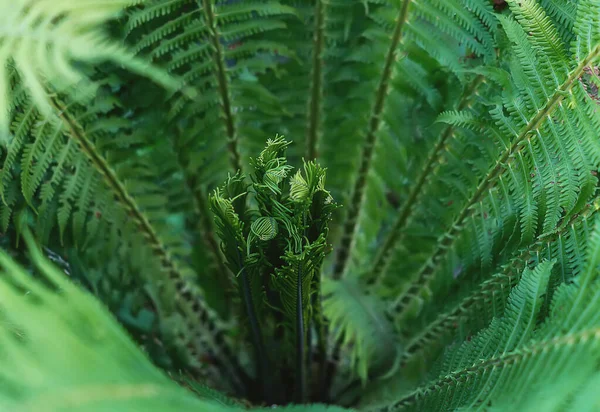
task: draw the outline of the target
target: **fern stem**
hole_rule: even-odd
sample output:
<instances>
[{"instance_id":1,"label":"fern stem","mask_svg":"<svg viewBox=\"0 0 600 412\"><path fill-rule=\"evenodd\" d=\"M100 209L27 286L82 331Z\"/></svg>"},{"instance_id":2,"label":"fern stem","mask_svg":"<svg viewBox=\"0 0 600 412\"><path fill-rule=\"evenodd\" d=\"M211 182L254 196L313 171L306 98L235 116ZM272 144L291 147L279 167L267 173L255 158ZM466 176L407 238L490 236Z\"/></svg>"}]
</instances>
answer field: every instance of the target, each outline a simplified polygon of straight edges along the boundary
<instances>
[{"instance_id":1,"label":"fern stem","mask_svg":"<svg viewBox=\"0 0 600 412\"><path fill-rule=\"evenodd\" d=\"M549 117L553 110L565 97L589 64L600 55L600 46L596 46L576 68L571 73L562 85L555 92L542 109L538 111L522 130L511 145L505 151L488 172L479 184L476 190L455 219L447 232L442 236L432 254L419 272L406 291L395 300L389 310L392 316L401 316L418 295L421 290L427 286L445 255L462 229L466 219L470 214L471 208L480 201L486 191L492 186L496 179L504 170L506 163L512 155L523 147L530 133L540 127L545 118Z\"/></svg>"},{"instance_id":2,"label":"fern stem","mask_svg":"<svg viewBox=\"0 0 600 412\"><path fill-rule=\"evenodd\" d=\"M306 396L306 374L305 351L304 317L303 310L303 304L302 299L303 295L302 284L302 264L299 262L298 267L296 297L297 300L296 305L296 372L297 376L296 389L296 403L304 403Z\"/></svg>"},{"instance_id":3,"label":"fern stem","mask_svg":"<svg viewBox=\"0 0 600 412\"><path fill-rule=\"evenodd\" d=\"M435 145L430 152L424 166L411 189L408 196L401 209L396 220L393 225L377 255L374 263L367 279L367 284L373 284L378 285L384 279L391 253L402 238L402 233L408 222L423 191L425 184L433 172L440 158L441 153L447 142L452 136L454 132L454 127L450 125L443 131ZM458 110L463 110L469 103L472 96L476 91L478 86L483 80L483 76L477 76L466 89L458 105Z\"/></svg>"},{"instance_id":4,"label":"fern stem","mask_svg":"<svg viewBox=\"0 0 600 412\"><path fill-rule=\"evenodd\" d=\"M258 359L258 374L259 380L262 384L263 388L263 399L268 400L272 397L271 373L269 367L269 362L266 351L259 321L256 312L254 302L252 296L249 277L243 264L244 263L238 249L238 258L242 267L241 273L242 281L242 290L244 303L249 320L252 337Z\"/></svg>"},{"instance_id":5,"label":"fern stem","mask_svg":"<svg viewBox=\"0 0 600 412\"><path fill-rule=\"evenodd\" d=\"M221 100L222 113L228 140L228 147L230 154L230 160L233 170L242 170L241 157L239 151L239 144L234 116L232 110L229 81L226 71L223 49L221 43L221 38L217 26L214 10L214 3L210 0L202 0L202 7L211 36L210 40L213 46L213 60L216 67L216 76L218 84L218 88Z\"/></svg>"},{"instance_id":6,"label":"fern stem","mask_svg":"<svg viewBox=\"0 0 600 412\"><path fill-rule=\"evenodd\" d=\"M348 212L343 229L340 244L334 265L333 274L333 279L340 279L344 274L349 257L360 211L362 205L367 178L370 168L378 131L380 127L389 87L393 74L393 68L396 58L399 44L402 38L402 32L408 16L408 10L411 0L404 0L398 15L388 51L386 57L383 70L376 93L361 157L360 166L353 190L351 200L348 206Z\"/></svg>"},{"instance_id":7,"label":"fern stem","mask_svg":"<svg viewBox=\"0 0 600 412\"><path fill-rule=\"evenodd\" d=\"M52 99L52 103L58 111L58 115L67 127L71 138L77 142L83 152L102 176L108 186L114 194L118 202L122 204L148 242L153 252L159 259L178 295L177 302L183 312L196 315L200 323L198 324L193 317L186 317L188 321L187 325L193 336L198 339L205 336L207 330L210 335L213 343L213 348L221 363L227 368L233 384L241 392L244 388L244 382L247 378L243 370L238 364L236 359L226 344L223 330L218 326L213 314L199 295L193 291L183 276L146 216L142 213L137 204L106 160L96 149L93 143L87 139L81 126L66 110L58 101ZM195 351L193 342L189 342L188 350L198 359L199 355Z\"/></svg>"},{"instance_id":8,"label":"fern stem","mask_svg":"<svg viewBox=\"0 0 600 412\"><path fill-rule=\"evenodd\" d=\"M312 70L312 74L311 89L309 97L308 123L307 130L307 147L306 160L312 160L318 157L318 151L317 153L321 114L323 79L323 58L325 22L326 5L324 4L324 0L316 0L315 9L315 23L313 43Z\"/></svg>"},{"instance_id":9,"label":"fern stem","mask_svg":"<svg viewBox=\"0 0 600 412\"><path fill-rule=\"evenodd\" d=\"M319 369L317 375L320 382L324 377L326 369L327 355L327 342L326 344L327 329L323 312L321 285L321 271L318 271L314 276L313 283L311 287L312 293L312 300L313 316L312 316L317 337L317 351L318 349L317 359L319 359ZM310 339L308 341L310 345ZM309 362L311 360L309 356Z\"/></svg>"},{"instance_id":10,"label":"fern stem","mask_svg":"<svg viewBox=\"0 0 600 412\"><path fill-rule=\"evenodd\" d=\"M418 388L392 404L381 408L375 409L374 412L385 412L398 411L415 405L418 401L431 394L447 390L457 384L463 383L479 374L516 364L528 358L562 348L568 346L573 346L582 343L589 345L591 343L596 345L600 344L600 328L594 328L573 333L555 337L547 340L542 340L534 341L525 346L499 356L495 356L489 359L481 361L467 368L451 372L442 378L427 384L427 386Z\"/></svg>"}]
</instances>

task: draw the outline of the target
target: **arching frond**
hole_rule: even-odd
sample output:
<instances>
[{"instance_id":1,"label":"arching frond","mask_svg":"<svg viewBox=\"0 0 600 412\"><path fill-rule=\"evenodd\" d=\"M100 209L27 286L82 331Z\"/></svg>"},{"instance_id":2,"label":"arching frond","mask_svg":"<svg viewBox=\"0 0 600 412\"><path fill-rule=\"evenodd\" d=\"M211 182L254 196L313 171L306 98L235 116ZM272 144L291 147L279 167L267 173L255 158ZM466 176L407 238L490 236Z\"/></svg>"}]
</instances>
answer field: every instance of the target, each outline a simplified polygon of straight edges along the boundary
<instances>
[{"instance_id":1,"label":"arching frond","mask_svg":"<svg viewBox=\"0 0 600 412\"><path fill-rule=\"evenodd\" d=\"M375 200L378 196L369 196L369 201L365 202L365 189L378 185L376 176L369 177L377 140L379 135L386 124L383 118L391 92L400 88L394 79L404 73L408 74L416 70L418 54L411 58L409 45L416 44L417 50L421 49L438 61L445 65L453 68L459 77L463 78L461 65L458 61L459 51L452 53L448 44L454 44L452 39L461 38L473 39L473 43L467 46L477 56L482 56L487 60L492 59L492 40L493 22L490 9L479 2L469 2L469 9L455 1L441 3L437 2L420 2L412 4L410 0L401 2L399 8L390 5L376 6L371 16L380 26L392 32L388 50L385 55L384 64L375 93L371 105L371 111L367 124L354 125L360 133L364 131L364 141L360 142L362 150L358 164L353 165L358 171L348 202L348 210L334 267L335 278L344 273L352 249L351 240L358 236L356 228L360 226L359 215L364 206L365 227L380 219L366 218L377 214ZM438 47L431 40L437 36L444 39L444 49ZM396 63L397 56L402 56L401 51L406 57ZM370 28L369 36L373 35L373 30L381 30ZM424 175L428 175L430 168L426 168ZM459 34L470 32L468 37ZM406 36L405 45L400 42ZM413 82L409 87L415 87ZM435 30L432 34L431 27ZM424 64L419 66L426 68Z\"/></svg>"},{"instance_id":2,"label":"arching frond","mask_svg":"<svg viewBox=\"0 0 600 412\"><path fill-rule=\"evenodd\" d=\"M149 77L161 84L173 89L177 88L179 83L163 72L155 68L143 60L135 58L129 51L107 35L104 28L105 23L118 17L125 7L131 4L131 0L120 0L101 3L85 1L75 3L69 0L49 1L34 0L14 2L6 0L1 3L3 32L0 53L0 126L4 135L8 132L10 99L9 95L11 71L16 70L23 79L23 85L40 111L46 115L52 113L52 106L47 97L48 87L61 93L70 90L73 97L80 98L89 97L94 84L75 62L79 63L97 64L103 61L112 61L133 71ZM76 92L72 91L73 86L77 86Z\"/></svg>"},{"instance_id":3,"label":"arching frond","mask_svg":"<svg viewBox=\"0 0 600 412\"><path fill-rule=\"evenodd\" d=\"M533 272L526 272L511 294L503 316L493 320L489 327L470 340L456 347L444 355L439 372L430 382L410 393L394 404L380 410L396 410L415 409L496 406L500 408L531 407L534 398L539 402L547 401L553 407L568 401L579 392L580 387L576 383L596 376L595 367L589 365L589 360L594 359L598 352L598 317L590 306L596 301L599 289L596 281L598 276L597 269L598 225L591 235L585 268L577 277L574 284L563 284L555 293L549 315L544 323L537 327L536 313L541 305L540 297L545 293L550 271L551 262L542 262ZM558 391L550 399L537 397L546 393L542 388L551 381L563 382L562 387L551 386ZM532 370L542 379L530 380ZM450 389L453 396L446 396Z\"/></svg>"},{"instance_id":4,"label":"arching frond","mask_svg":"<svg viewBox=\"0 0 600 412\"><path fill-rule=\"evenodd\" d=\"M219 162L217 167L226 168L228 158L233 170L242 170L244 150L239 136L256 136L257 132L245 129L252 123L253 111L267 109L261 105L257 105L252 96L261 95L266 98L273 98L276 108L276 100L264 85L257 81L257 76L277 66L275 53L286 55L286 45L269 40L268 33L286 29L284 18L295 13L293 8L280 4L276 1L268 2L254 1L241 4L210 1L190 2L186 1L170 2L157 0L130 13L127 28L130 39L136 43L139 51L150 55L156 62L165 64L169 72L181 76L186 84L195 86L200 92L202 97L194 102L176 95L167 108L173 120L194 116L203 120L189 124L185 143L188 152L184 157L189 160L189 151L209 153L216 156L190 170L193 175L198 175L202 171L197 167L210 162ZM221 175L211 177L210 173L202 173L203 180L212 179L217 183Z\"/></svg>"},{"instance_id":5,"label":"arching frond","mask_svg":"<svg viewBox=\"0 0 600 412\"><path fill-rule=\"evenodd\" d=\"M334 335L335 341L341 341L343 345L351 347L351 367L364 383L367 379L370 371L379 369L384 372L393 367L393 360L400 350L393 328L388 319L383 315L384 311L383 303L373 296L365 295L354 281L347 279L340 281L327 280L323 282L323 288L324 302L323 307L325 316L329 319L331 329L336 331Z\"/></svg>"},{"instance_id":6,"label":"arching frond","mask_svg":"<svg viewBox=\"0 0 600 412\"><path fill-rule=\"evenodd\" d=\"M556 259L553 282L565 282L579 274L584 263L583 255L590 230L590 225L593 221L592 214L585 213L549 235L541 238L532 246L525 249L503 266L502 271L474 285L467 283L456 293L457 301L438 305L430 313L437 315L432 321L427 313L421 319L426 325L407 345L402 357L402 364L422 360L417 357L424 353L429 359L437 353L437 349L452 339L470 336L483 327L502 312L509 292L522 275L522 270L530 265L543 259Z\"/></svg>"},{"instance_id":7,"label":"arching frond","mask_svg":"<svg viewBox=\"0 0 600 412\"><path fill-rule=\"evenodd\" d=\"M514 6L529 26L540 29L531 32L534 39L531 43L524 36L524 30L515 22L505 18L501 19L508 36L513 42L519 62L525 68L524 75L537 84L542 93L538 95L531 89L526 89L518 98L511 96L505 102L506 110L511 114L508 118L498 111L492 113L500 125L501 143L507 146L498 158L479 182L478 186L455 218L448 231L441 236L431 256L419 272L414 281L396 301L392 310L396 312L404 312L427 286L447 252L464 229L476 206L500 180L503 175L510 176L509 180L518 179L516 171L522 168L523 177L510 184L510 190L518 195L516 204L529 197L529 201L520 207L521 231L521 242L532 241L535 233L548 233L557 225L562 216L567 218L581 210L594 189L595 179L590 173L597 164L597 148L591 134L583 140L579 134L573 133L568 141L559 136L559 130L564 131L574 130L574 123L592 125L597 122L596 114L588 108L591 101L584 96L578 80L588 66L598 59L600 48L596 45L579 61L577 66L569 71L562 46L555 46L558 39L554 34L545 32L547 21L542 19L540 24L534 17L542 13L541 9L532 3L523 2ZM542 62L533 60L533 50L539 48L556 51L555 59ZM563 170L557 170L551 158L560 152L563 160L579 157L583 163L562 163ZM520 191L529 172L534 180L533 199ZM552 73L552 85L539 80L547 78L546 73ZM571 96L568 107L561 103L567 96ZM572 178L564 178L569 172Z\"/></svg>"},{"instance_id":8,"label":"arching frond","mask_svg":"<svg viewBox=\"0 0 600 412\"><path fill-rule=\"evenodd\" d=\"M22 411L42 408L51 412L66 409L85 411L109 408L116 410L177 410L181 408L221 410L221 406L215 403L194 398L190 393L179 387L151 363L101 305L66 279L63 273L46 260L30 240L31 252L39 274L45 283L35 279L2 252L0 259L3 273L0 289L2 297L2 326L0 334L3 342L2 360L9 370L16 367L22 372L18 374L4 374L3 378L7 383L0 392L0 403L5 410Z\"/></svg>"}]
</instances>

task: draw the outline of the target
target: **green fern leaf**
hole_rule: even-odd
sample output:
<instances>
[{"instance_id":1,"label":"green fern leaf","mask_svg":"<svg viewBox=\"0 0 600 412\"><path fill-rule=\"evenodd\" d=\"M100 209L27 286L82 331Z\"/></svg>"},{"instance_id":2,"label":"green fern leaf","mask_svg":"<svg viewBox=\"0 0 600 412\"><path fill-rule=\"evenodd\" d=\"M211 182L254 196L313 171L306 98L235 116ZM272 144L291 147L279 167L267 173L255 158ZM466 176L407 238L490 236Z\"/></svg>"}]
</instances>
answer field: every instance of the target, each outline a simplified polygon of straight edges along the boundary
<instances>
[{"instance_id":1,"label":"green fern leaf","mask_svg":"<svg viewBox=\"0 0 600 412\"><path fill-rule=\"evenodd\" d=\"M0 66L0 127L4 136L8 132L9 118L9 74L13 67L22 77L26 88L36 105L48 117L53 111L46 92L48 86L59 92L67 91L77 84L77 93L72 93L73 97L84 98L91 94L93 85L79 68L74 65L73 61L95 63L101 60L109 60L149 77L161 84L172 89L178 87L178 82L145 62L136 58L116 42L110 40L103 30L102 25L108 21L117 18L124 8L130 4L130 0L114 1L103 4L90 3L83 7L68 0L54 1L36 1L3 2L0 6L3 12L3 26L7 28L2 48L2 56Z\"/></svg>"},{"instance_id":2,"label":"green fern leaf","mask_svg":"<svg viewBox=\"0 0 600 412\"><path fill-rule=\"evenodd\" d=\"M351 351L350 361L352 370L359 376L364 384L370 375L379 371L379 375L389 371L385 368L391 368L394 363L394 359L402 351L392 326L382 313L383 303L373 296L364 295L356 282L345 280L338 282L328 280L323 282L323 292L324 298L323 309L332 329L336 330L335 341L342 341L344 346L349 346Z\"/></svg>"}]
</instances>

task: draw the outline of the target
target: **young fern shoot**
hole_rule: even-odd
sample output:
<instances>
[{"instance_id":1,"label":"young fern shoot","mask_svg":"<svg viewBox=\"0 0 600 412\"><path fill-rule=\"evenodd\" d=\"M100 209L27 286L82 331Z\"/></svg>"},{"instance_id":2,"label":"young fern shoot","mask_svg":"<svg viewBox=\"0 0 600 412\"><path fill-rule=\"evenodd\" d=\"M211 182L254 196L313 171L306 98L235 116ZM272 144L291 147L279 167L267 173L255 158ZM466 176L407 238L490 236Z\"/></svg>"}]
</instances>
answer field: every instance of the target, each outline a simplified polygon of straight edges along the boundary
<instances>
[{"instance_id":1,"label":"young fern shoot","mask_svg":"<svg viewBox=\"0 0 600 412\"><path fill-rule=\"evenodd\" d=\"M292 175L292 167L286 163L285 150L291 144L281 136L267 141L266 147L257 158L251 159L252 171L249 184L240 172L228 178L224 185L213 193L210 200L222 249L229 268L235 275L256 359L256 380L265 400L272 402L296 401L303 402L308 398L307 389L312 342L310 338L314 329L319 344L325 340L319 306L319 283L320 269L328 249L326 238L332 213L337 206L325 186L325 169L312 161L304 162L303 169Z\"/></svg>"}]
</instances>

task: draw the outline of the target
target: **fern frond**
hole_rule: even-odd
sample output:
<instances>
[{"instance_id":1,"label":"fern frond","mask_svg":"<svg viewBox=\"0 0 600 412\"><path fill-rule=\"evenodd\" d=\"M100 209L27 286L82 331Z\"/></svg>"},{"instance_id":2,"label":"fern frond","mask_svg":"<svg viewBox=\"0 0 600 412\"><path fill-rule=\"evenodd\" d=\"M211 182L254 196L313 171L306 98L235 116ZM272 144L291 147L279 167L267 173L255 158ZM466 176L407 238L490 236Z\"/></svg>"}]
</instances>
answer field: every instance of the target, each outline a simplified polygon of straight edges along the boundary
<instances>
[{"instance_id":1,"label":"fern frond","mask_svg":"<svg viewBox=\"0 0 600 412\"><path fill-rule=\"evenodd\" d=\"M299 402L304 402L307 392L308 365L311 358L312 341L310 337L314 325L322 352L324 344L323 319L319 308L313 308L313 302L320 302L320 291L314 288L320 284L320 268L326 253L326 237L331 213L336 206L325 186L325 170L313 162L304 162L304 169L289 177L292 167L287 164L285 153L290 143L280 136L267 140L267 145L256 158L250 159L253 170L250 185L244 183L244 176L239 173L228 179L223 187L215 191L211 203L223 249L230 268L239 278L239 285L257 357L257 367L265 399L279 399L275 388L283 386L274 372L280 374L288 368L295 371L292 385L294 398ZM253 210L245 204L248 193L253 193L254 204L259 208ZM282 349L268 353L266 348L275 344ZM280 365L278 372L269 369L270 365ZM289 351L295 354L290 360Z\"/></svg>"},{"instance_id":2,"label":"fern frond","mask_svg":"<svg viewBox=\"0 0 600 412\"><path fill-rule=\"evenodd\" d=\"M397 356L400 349L393 327L384 315L384 303L375 296L364 294L355 280L349 278L338 281L327 280L323 281L323 307L324 313L328 320L336 342L340 341L342 347L350 347L350 367L359 377L364 384L369 376L369 372L380 370L385 373L394 364L393 359Z\"/></svg>"},{"instance_id":3,"label":"fern frond","mask_svg":"<svg viewBox=\"0 0 600 412\"><path fill-rule=\"evenodd\" d=\"M566 2L554 0L542 0L541 5L546 11L549 17L553 20L555 27L557 27L565 44L570 44L574 37L573 32L573 26L576 19L578 3L574 2Z\"/></svg>"},{"instance_id":4,"label":"fern frond","mask_svg":"<svg viewBox=\"0 0 600 412\"><path fill-rule=\"evenodd\" d=\"M350 248L355 231L359 211L362 204L367 174L370 168L377 130L379 130L381 119L396 58L404 27L407 20L409 7L411 0L404 0L397 16L393 33L387 53L376 93L363 148L361 155L360 165L348 209L348 214L343 229L333 270L333 278L338 279L343 276L347 260L350 255Z\"/></svg>"},{"instance_id":5,"label":"fern frond","mask_svg":"<svg viewBox=\"0 0 600 412\"><path fill-rule=\"evenodd\" d=\"M181 272L160 239L147 217L142 213L137 204L109 164L96 149L94 145L85 135L80 126L69 115L68 111L57 102L55 102L60 117L68 129L70 137L78 143L81 149L104 179L105 182L125 209L131 216L159 259L168 276L169 280L180 298L177 303L188 316L194 314L202 321L201 325L188 324L193 336L198 337L203 336L205 331L211 331L211 345L217 356L222 357L222 361L225 367L230 368L231 377L235 380L240 369L224 340L224 333L216 324L211 311L206 305L203 299L182 276Z\"/></svg>"},{"instance_id":6,"label":"fern frond","mask_svg":"<svg viewBox=\"0 0 600 412\"><path fill-rule=\"evenodd\" d=\"M345 217L344 227L340 229L340 245L334 266L335 277L346 271L348 256L359 262L364 252L365 246L355 227L370 227L380 223L383 215L376 205L383 200L381 192L392 176L391 172L371 170L371 158L382 156L377 146L381 144L378 136L388 132L386 128L394 117L391 111L388 115L386 111L392 109L393 94L406 95L406 89L416 89L418 94L422 93L436 110L441 106L439 89L429 87L423 76L418 75L420 69L430 74L449 68L460 82L464 80L464 69L468 62L467 57L460 61L465 48L457 45L469 38L468 52L487 61L493 58L493 33L495 24L489 7L479 2L468 2L465 6L461 1L437 2L420 2L406 10L403 41L389 47L388 51L398 56L398 61L392 64L392 70L383 77L389 76L392 80L382 101L378 101L382 88L376 88L373 101L367 101L371 106L368 123L364 124L361 117L354 116L352 123L353 131L346 134L357 138L356 143L348 143L353 147L360 144L362 151L358 162L352 162L351 170L359 170L350 193L348 212ZM378 3L369 15L377 24L366 29L363 35L370 44L389 45L389 39L395 40L396 17L403 9L404 3L397 9L386 2L373 2ZM382 73L365 63L372 60L390 61L380 56L381 50L375 51L365 47L365 56L353 57L349 60L360 60L364 73L369 73L369 79L376 78L372 73ZM364 79L360 86L353 84L358 93L371 93ZM368 201L364 201L364 191L369 192ZM348 241L355 238L355 247ZM421 91L418 83L424 84Z\"/></svg>"},{"instance_id":7,"label":"fern frond","mask_svg":"<svg viewBox=\"0 0 600 412\"><path fill-rule=\"evenodd\" d=\"M247 216L245 201L248 193L248 185L244 183L244 176L238 172L235 176L229 177L222 189L217 189L210 199L211 203L211 210L214 212L218 236L223 240L221 246L231 271L239 277L238 283L251 333L258 360L258 375L264 382L265 391L272 390L270 383L269 356L266 351L262 332L265 312L264 294L260 279L261 274L255 269L257 264L253 264L250 251L252 244L251 236L246 237L247 230L243 218ZM259 218L252 223L250 230L261 240L264 233L258 226L265 227L273 233L273 227L268 223L277 223L265 217L262 224L256 222L260 222ZM272 237L265 236L264 241L272 239ZM271 395L265 393L266 397Z\"/></svg>"},{"instance_id":8,"label":"fern frond","mask_svg":"<svg viewBox=\"0 0 600 412\"><path fill-rule=\"evenodd\" d=\"M369 275L368 283L379 283L381 274L385 271L385 266L390 253L395 247L400 238L402 232L422 192L423 186L433 171L443 149L446 145L448 139L453 135L453 126L448 126L441 134L438 140L428 156L424 166L422 170L419 174L404 204L398 214L398 218L393 225L376 257ZM465 91L461 100L458 104L458 110L464 109L483 78L479 75ZM457 125L464 124L465 120L461 120ZM443 115L440 115L440 121L444 121Z\"/></svg>"},{"instance_id":9,"label":"fern frond","mask_svg":"<svg viewBox=\"0 0 600 412\"><path fill-rule=\"evenodd\" d=\"M511 294L509 305L513 305L513 309L507 308L503 317L494 319L489 327L445 356L439 376L384 410L421 409L435 405L449 408L490 406L510 402L511 408L521 405L531 405L531 390L538 391L551 381L560 381L566 383L553 397L566 401L577 393L577 387L568 382L581 382L580 378L595 376L597 367L588 362L597 356L600 337L598 326L600 319L594 308L600 292L598 281L598 248L600 244L598 220L590 237L585 268L575 279L574 284L562 284L554 295L549 315L545 322L538 327L533 316L522 317L523 310L539 306L540 292L544 294L541 282L535 288L531 288L533 280L544 272L548 263L541 263L536 270L525 275ZM517 325L525 326L526 333L515 332ZM526 297L519 288L535 292ZM448 398L445 393L450 388L454 396ZM532 372L540 379L531 380ZM510 393L510 400L505 396Z\"/></svg>"},{"instance_id":10,"label":"fern frond","mask_svg":"<svg viewBox=\"0 0 600 412\"><path fill-rule=\"evenodd\" d=\"M538 261L543 257L550 259L556 259L555 269L560 272L560 281L565 282L578 274L584 261L582 247L584 246L583 239L587 239L587 224L597 212L593 211L579 216L550 234L542 237L533 245L523 250L503 266L502 272L495 274L472 288L465 285L467 292L456 301L448 305L438 305L439 310L435 319L429 322L426 327L409 340L401 359L401 364L406 364L415 359L417 355L427 351L427 356L435 355L437 348L451 337L457 334L461 335L472 334L476 331L479 325L485 325L502 311L509 291L520 278L523 270L532 261Z\"/></svg>"},{"instance_id":11,"label":"fern frond","mask_svg":"<svg viewBox=\"0 0 600 412\"><path fill-rule=\"evenodd\" d=\"M207 148L211 150L210 162L219 162L223 171L229 164L235 171L244 168L244 158L247 140L240 141L239 137L257 133L255 128L246 129L256 109L256 99L268 95L268 89L255 77L277 66L276 60L269 56L275 53L286 53L287 45L270 40L271 33L285 29L284 17L295 14L295 9L275 2L250 1L242 4L208 1L189 2L181 1L173 2L157 0L150 5L132 11L129 16L128 37L135 43L137 52L148 52L157 63L164 63L170 72L181 77L188 84L198 88L201 96L193 102L176 95L167 102L166 109L174 123L186 119L188 137L188 152L198 153ZM197 167L188 171L197 180L209 183L215 183L222 179L223 173L212 175ZM210 161L201 162L196 160L196 166L204 167ZM267 106L260 104L259 109L268 111ZM198 119L191 125L188 120L192 117ZM221 133L228 137L225 143L221 138ZM275 102L275 112L279 110Z\"/></svg>"},{"instance_id":12,"label":"fern frond","mask_svg":"<svg viewBox=\"0 0 600 412\"><path fill-rule=\"evenodd\" d=\"M476 376L485 380L485 375L499 375L508 374L512 376L518 374L517 366L530 361L542 362L541 358L559 359L564 357L564 353L576 346L579 356L571 358L571 365L577 364L579 368L584 367L584 371L589 375L590 371L585 360L589 360L598 349L598 341L600 337L600 330L597 328L557 337L546 341L534 342L530 345L524 346L518 351L511 352L483 361L477 362L467 368L456 371L420 390L405 397L391 406L379 410L392 411L410 409L422 410L421 404L429 405L427 395L432 396L442 390L451 390L456 391L459 386L466 400L473 399L467 392L472 390L464 387L466 382ZM576 369L562 370L566 375L571 376ZM525 373L521 373L519 383L523 382ZM510 404L513 408L516 402L512 400ZM432 404L436 405L439 401L435 400ZM564 367L564 363L559 364Z\"/></svg>"},{"instance_id":13,"label":"fern frond","mask_svg":"<svg viewBox=\"0 0 600 412\"><path fill-rule=\"evenodd\" d=\"M89 98L95 86L75 63L96 63L107 60L123 66L134 72L142 74L172 90L179 88L179 82L141 59L136 58L104 32L103 24L118 17L122 10L132 2L128 0L112 1L104 4L92 3L81 5L66 0L50 1L29 0L16 2L4 1L0 6L2 10L2 26L6 28L3 38L3 45L0 51L0 127L5 135L8 131L10 106L9 89L9 75L13 68L22 76L24 87L40 111L47 116L52 113L52 106L47 97L46 91L49 87L59 92L66 92L70 90L73 98ZM77 92L73 93L72 88L77 85Z\"/></svg>"},{"instance_id":14,"label":"fern frond","mask_svg":"<svg viewBox=\"0 0 600 412\"><path fill-rule=\"evenodd\" d=\"M552 262L543 262L533 271L526 270L520 282L511 293L503 316L493 320L488 329L484 330L470 341L465 342L446 355L440 374L451 382L462 365L486 368L476 364L483 357L500 357L515 350L530 338L536 324L536 318L541 307L541 297L546 291L552 266ZM407 397L394 405L393 410L399 410L410 405L412 401L419 402L423 392L419 392ZM489 378L483 376L480 385L489 382ZM468 404L469 400L461 400L456 403ZM482 372L479 370L469 370L475 374ZM472 399L472 394L467 396ZM472 388L478 388L475 384ZM460 379L455 379L460 383ZM426 394L427 389L423 389Z\"/></svg>"},{"instance_id":15,"label":"fern frond","mask_svg":"<svg viewBox=\"0 0 600 412\"><path fill-rule=\"evenodd\" d=\"M402 295L398 297L391 308L391 313L402 314L427 285L441 261L453 243L464 226L466 220L469 216L474 205L479 202L490 186L494 184L505 168L510 157L530 144L531 133L539 137L539 129L553 112L560 104L565 97L569 95L572 88L577 84L577 80L588 65L600 56L600 46L597 45L569 74L560 86L532 116L518 132L515 131L516 137L480 182L478 186L455 219L450 228L440 239L429 259L419 272L412 283Z\"/></svg>"},{"instance_id":16,"label":"fern frond","mask_svg":"<svg viewBox=\"0 0 600 412\"><path fill-rule=\"evenodd\" d=\"M581 59L591 51L600 40L600 29L597 24L598 8L598 1L594 0L587 0L583 1L580 1L577 8L577 13L574 25L574 30L576 37L572 44L571 52L576 59Z\"/></svg>"},{"instance_id":17,"label":"fern frond","mask_svg":"<svg viewBox=\"0 0 600 412\"><path fill-rule=\"evenodd\" d=\"M311 289L314 277L319 275L317 270L324 257L325 239L322 237L315 242L307 246L300 255L289 253L282 257L286 265L280 269L276 270L276 275L273 281L273 286L281 295L283 309L287 319L295 319L295 324L287 326L294 331L296 346L296 368L299 382L296 395L298 402L302 402L305 396L307 375L306 371L307 339L305 334L311 321L309 313Z\"/></svg>"},{"instance_id":18,"label":"fern frond","mask_svg":"<svg viewBox=\"0 0 600 412\"><path fill-rule=\"evenodd\" d=\"M52 412L65 409L86 411L110 408L114 410L140 409L151 410L178 410L182 408L209 408L216 411L224 409L215 403L196 399L169 379L152 364L101 305L90 296L80 290L65 277L63 273L46 260L27 235L33 260L44 284L22 269L3 252L0 257L3 273L0 289L2 297L2 326L0 334L4 349L2 357L4 363L24 372L17 375L3 375L7 383L0 394L0 403L3 409L22 411L41 408ZM84 340L81 329L83 325L90 330ZM49 326L55 332L47 334Z\"/></svg>"}]
</instances>

